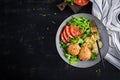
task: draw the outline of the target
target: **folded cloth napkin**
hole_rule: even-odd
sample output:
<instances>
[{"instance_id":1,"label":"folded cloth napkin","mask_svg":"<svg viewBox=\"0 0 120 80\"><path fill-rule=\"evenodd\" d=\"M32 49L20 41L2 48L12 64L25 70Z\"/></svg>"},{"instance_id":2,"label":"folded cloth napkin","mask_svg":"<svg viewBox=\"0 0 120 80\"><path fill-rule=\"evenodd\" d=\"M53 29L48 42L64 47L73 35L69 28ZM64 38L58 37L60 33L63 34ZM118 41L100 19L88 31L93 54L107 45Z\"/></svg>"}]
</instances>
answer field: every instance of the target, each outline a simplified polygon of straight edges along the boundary
<instances>
[{"instance_id":1,"label":"folded cloth napkin","mask_svg":"<svg viewBox=\"0 0 120 80\"><path fill-rule=\"evenodd\" d=\"M118 18L118 16L120 13L120 0L89 0L93 3L92 10L92 14L100 19L106 27L107 30L109 35L109 49L107 55L106 54L105 59L116 67L120 70L120 22Z\"/></svg>"}]
</instances>

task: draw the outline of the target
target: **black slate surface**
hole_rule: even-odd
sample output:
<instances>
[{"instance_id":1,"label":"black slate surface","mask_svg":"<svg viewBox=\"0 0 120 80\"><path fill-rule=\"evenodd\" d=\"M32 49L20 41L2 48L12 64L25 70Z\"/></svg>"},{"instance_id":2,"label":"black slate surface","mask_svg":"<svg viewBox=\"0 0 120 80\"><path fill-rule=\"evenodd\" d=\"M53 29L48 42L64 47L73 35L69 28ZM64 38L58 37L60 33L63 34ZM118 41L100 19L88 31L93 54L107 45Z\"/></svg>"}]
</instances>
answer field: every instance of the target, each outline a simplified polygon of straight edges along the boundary
<instances>
[{"instance_id":1,"label":"black slate surface","mask_svg":"<svg viewBox=\"0 0 120 80\"><path fill-rule=\"evenodd\" d=\"M100 63L91 68L83 69L73 67L65 63L60 57L56 49L55 42L55 38L57 29L64 19L73 14L72 10L68 7L63 11L62 12L55 6L58 4L63 1L61 0L3 0L1 1L0 2L0 67L1 65L0 72L0 80L15 80L13 79L20 80L120 80L120 71L112 65L106 61L105 62L106 69L102 69L102 64ZM88 4L88 5L82 8L79 12L80 13L84 12L85 13L91 13L92 2ZM96 72L96 70L99 70L100 68L101 72Z\"/></svg>"}]
</instances>

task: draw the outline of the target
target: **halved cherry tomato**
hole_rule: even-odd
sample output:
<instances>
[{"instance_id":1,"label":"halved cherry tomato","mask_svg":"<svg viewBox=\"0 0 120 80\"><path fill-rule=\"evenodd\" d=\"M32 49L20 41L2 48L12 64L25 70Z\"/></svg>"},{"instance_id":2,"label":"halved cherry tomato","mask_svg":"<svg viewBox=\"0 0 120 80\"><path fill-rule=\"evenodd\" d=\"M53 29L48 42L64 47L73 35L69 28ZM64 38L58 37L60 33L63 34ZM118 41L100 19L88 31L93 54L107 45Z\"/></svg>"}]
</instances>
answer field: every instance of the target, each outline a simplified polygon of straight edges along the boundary
<instances>
[{"instance_id":1,"label":"halved cherry tomato","mask_svg":"<svg viewBox=\"0 0 120 80\"><path fill-rule=\"evenodd\" d=\"M64 37L62 32L61 34L61 39L64 43L68 43L67 42Z\"/></svg>"},{"instance_id":2,"label":"halved cherry tomato","mask_svg":"<svg viewBox=\"0 0 120 80\"><path fill-rule=\"evenodd\" d=\"M88 4L90 0L74 0L74 3L80 6L84 6Z\"/></svg>"},{"instance_id":3,"label":"halved cherry tomato","mask_svg":"<svg viewBox=\"0 0 120 80\"><path fill-rule=\"evenodd\" d=\"M72 36L77 37L81 37L82 34L82 30L80 28L74 27L71 23L70 28L70 32Z\"/></svg>"},{"instance_id":4,"label":"halved cherry tomato","mask_svg":"<svg viewBox=\"0 0 120 80\"><path fill-rule=\"evenodd\" d=\"M65 27L65 31L69 38L75 38L71 35L70 31L70 28L71 27L67 26Z\"/></svg>"}]
</instances>

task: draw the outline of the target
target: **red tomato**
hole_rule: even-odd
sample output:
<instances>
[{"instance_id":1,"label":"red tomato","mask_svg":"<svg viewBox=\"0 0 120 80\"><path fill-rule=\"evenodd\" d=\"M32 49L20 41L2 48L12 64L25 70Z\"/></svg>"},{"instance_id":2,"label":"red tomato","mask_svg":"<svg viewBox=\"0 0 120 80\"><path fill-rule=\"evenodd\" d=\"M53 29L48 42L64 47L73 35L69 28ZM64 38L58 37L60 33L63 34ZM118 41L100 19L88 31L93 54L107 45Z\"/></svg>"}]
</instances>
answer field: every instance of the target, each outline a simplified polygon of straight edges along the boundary
<instances>
[{"instance_id":1,"label":"red tomato","mask_svg":"<svg viewBox=\"0 0 120 80\"><path fill-rule=\"evenodd\" d=\"M76 32L76 37L81 37L82 35L82 29L78 28L75 28Z\"/></svg>"},{"instance_id":2,"label":"red tomato","mask_svg":"<svg viewBox=\"0 0 120 80\"><path fill-rule=\"evenodd\" d=\"M67 42L69 42L69 38L65 31L65 30L64 28L63 35L64 37Z\"/></svg>"},{"instance_id":3,"label":"red tomato","mask_svg":"<svg viewBox=\"0 0 120 80\"><path fill-rule=\"evenodd\" d=\"M71 32L72 36L77 37L81 37L82 33L82 30L79 28L75 27L72 25L70 25L70 34Z\"/></svg>"},{"instance_id":4,"label":"red tomato","mask_svg":"<svg viewBox=\"0 0 120 80\"><path fill-rule=\"evenodd\" d=\"M71 27L67 26L65 27L65 31L69 38L75 38L71 35L70 31L70 28Z\"/></svg>"},{"instance_id":5,"label":"red tomato","mask_svg":"<svg viewBox=\"0 0 120 80\"><path fill-rule=\"evenodd\" d=\"M68 43L67 42L64 37L62 32L61 37L61 38L64 43Z\"/></svg>"},{"instance_id":6,"label":"red tomato","mask_svg":"<svg viewBox=\"0 0 120 80\"><path fill-rule=\"evenodd\" d=\"M84 6L88 4L89 2L89 0L74 0L74 3L80 6Z\"/></svg>"},{"instance_id":7,"label":"red tomato","mask_svg":"<svg viewBox=\"0 0 120 80\"><path fill-rule=\"evenodd\" d=\"M66 26L61 34L61 38L64 43L68 43L69 42L71 38L81 37L82 33L82 30L79 28L75 27L71 24L70 26Z\"/></svg>"},{"instance_id":8,"label":"red tomato","mask_svg":"<svg viewBox=\"0 0 120 80\"><path fill-rule=\"evenodd\" d=\"M75 35L76 31L75 33L73 25L70 25L70 31L71 35L75 37L76 33Z\"/></svg>"}]
</instances>

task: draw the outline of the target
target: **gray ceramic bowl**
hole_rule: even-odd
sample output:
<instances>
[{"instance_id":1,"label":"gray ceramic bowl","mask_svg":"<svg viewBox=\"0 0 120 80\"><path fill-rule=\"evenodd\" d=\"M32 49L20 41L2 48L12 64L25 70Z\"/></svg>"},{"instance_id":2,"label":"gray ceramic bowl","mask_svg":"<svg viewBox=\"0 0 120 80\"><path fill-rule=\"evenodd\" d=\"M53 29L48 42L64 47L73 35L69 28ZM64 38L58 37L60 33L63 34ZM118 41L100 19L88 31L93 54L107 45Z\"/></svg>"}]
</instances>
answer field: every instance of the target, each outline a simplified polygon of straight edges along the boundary
<instances>
[{"instance_id":1,"label":"gray ceramic bowl","mask_svg":"<svg viewBox=\"0 0 120 80\"><path fill-rule=\"evenodd\" d=\"M59 54L62 59L67 63L71 65L68 60L64 55L63 50L60 46L60 35L63 28L66 24L68 21L72 19L72 16L81 17L85 17L90 20L94 20L96 24L98 29L99 29L100 33L101 40L103 44L103 47L101 49L101 54L103 58L104 58L107 53L109 45L109 39L107 31L105 27L101 21L96 17L90 14L82 13L78 13L80 14L76 14L72 15L63 21L61 25L59 27L57 31L56 38L56 47ZM91 61L80 61L75 64L72 65L72 66L80 68L86 68L91 67L95 65L101 61L99 54L97 58L95 59L97 60Z\"/></svg>"}]
</instances>

